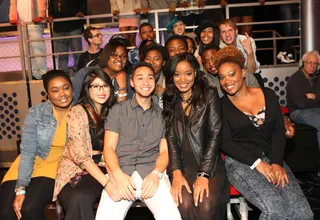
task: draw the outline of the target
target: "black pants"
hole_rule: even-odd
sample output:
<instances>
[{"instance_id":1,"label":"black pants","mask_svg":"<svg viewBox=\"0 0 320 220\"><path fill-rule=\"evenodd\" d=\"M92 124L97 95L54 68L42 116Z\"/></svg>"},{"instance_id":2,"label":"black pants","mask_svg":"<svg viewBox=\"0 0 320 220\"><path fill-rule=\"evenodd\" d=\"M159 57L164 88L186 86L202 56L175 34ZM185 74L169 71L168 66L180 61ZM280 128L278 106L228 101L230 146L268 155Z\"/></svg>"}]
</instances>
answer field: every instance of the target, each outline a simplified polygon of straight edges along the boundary
<instances>
[{"instance_id":1,"label":"black pants","mask_svg":"<svg viewBox=\"0 0 320 220\"><path fill-rule=\"evenodd\" d=\"M201 14L191 14L187 16L182 16L182 20L185 25L188 26L198 25L202 22L203 18L203 13ZM193 29L186 29L186 32L191 33L189 32L193 32Z\"/></svg>"},{"instance_id":2,"label":"black pants","mask_svg":"<svg viewBox=\"0 0 320 220\"><path fill-rule=\"evenodd\" d=\"M94 220L94 214L92 206L94 203L99 201L103 188L99 182L90 175L83 175L79 182L73 187L68 183L62 189L58 196L59 201L61 204L65 213L65 220Z\"/></svg>"},{"instance_id":3,"label":"black pants","mask_svg":"<svg viewBox=\"0 0 320 220\"><path fill-rule=\"evenodd\" d=\"M21 211L22 216L22 220L45 220L44 209L46 205L52 201L53 190L55 181L53 179L45 177L37 177L31 179L31 182L27 189L27 193L24 200ZM11 181L6 181L0 185L0 220L17 220L17 217L15 213L12 205L15 198L15 193L14 191L16 183L16 180Z\"/></svg>"}]
</instances>

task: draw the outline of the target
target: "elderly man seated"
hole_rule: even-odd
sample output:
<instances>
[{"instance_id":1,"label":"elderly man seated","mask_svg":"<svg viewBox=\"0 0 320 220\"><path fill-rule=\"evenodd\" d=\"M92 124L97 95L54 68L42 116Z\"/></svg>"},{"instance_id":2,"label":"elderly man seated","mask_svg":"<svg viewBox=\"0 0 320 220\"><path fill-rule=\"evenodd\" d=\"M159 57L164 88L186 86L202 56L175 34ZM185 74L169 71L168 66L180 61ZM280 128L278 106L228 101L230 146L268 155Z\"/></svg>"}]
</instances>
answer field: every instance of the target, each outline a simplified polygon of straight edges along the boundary
<instances>
[{"instance_id":1,"label":"elderly man seated","mask_svg":"<svg viewBox=\"0 0 320 220\"><path fill-rule=\"evenodd\" d=\"M291 76L287 85L287 107L288 107L291 119L298 123L302 124L309 125L317 129L317 135L319 150L320 148L320 74L319 76L320 68L319 64L320 58L318 51L311 51L306 53L305 53L299 63L299 70Z\"/></svg>"}]
</instances>

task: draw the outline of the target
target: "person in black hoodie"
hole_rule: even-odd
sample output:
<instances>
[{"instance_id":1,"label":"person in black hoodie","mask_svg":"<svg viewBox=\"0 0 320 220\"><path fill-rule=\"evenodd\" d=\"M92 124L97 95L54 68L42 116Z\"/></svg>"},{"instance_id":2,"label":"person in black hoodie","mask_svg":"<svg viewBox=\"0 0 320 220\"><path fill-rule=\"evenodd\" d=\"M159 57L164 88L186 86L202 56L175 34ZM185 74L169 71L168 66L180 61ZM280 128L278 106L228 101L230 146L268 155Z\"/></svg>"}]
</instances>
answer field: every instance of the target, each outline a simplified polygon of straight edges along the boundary
<instances>
[{"instance_id":1,"label":"person in black hoodie","mask_svg":"<svg viewBox=\"0 0 320 220\"><path fill-rule=\"evenodd\" d=\"M87 9L87 0L49 0L48 15L48 21L58 18L76 17L82 17L86 15ZM71 36L82 35L83 31L83 19L76 20L59 22L55 22L53 26L53 37L62 37ZM82 41L80 36L75 38L63 39L55 40L54 46L56 54L57 53L69 52L69 47L71 51L79 51L80 53L73 54L74 59L73 68L75 71L77 68L78 62L82 48ZM58 68L68 73L69 72L68 65L68 55L59 55L58 64Z\"/></svg>"}]
</instances>

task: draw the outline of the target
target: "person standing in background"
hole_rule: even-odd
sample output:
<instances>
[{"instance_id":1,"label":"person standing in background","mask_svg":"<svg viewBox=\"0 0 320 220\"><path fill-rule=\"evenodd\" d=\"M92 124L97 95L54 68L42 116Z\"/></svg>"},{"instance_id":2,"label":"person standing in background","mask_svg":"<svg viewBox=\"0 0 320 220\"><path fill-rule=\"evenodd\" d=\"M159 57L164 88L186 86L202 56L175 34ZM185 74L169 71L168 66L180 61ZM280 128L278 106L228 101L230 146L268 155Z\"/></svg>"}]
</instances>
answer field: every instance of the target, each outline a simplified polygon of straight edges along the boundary
<instances>
[{"instance_id":1,"label":"person standing in background","mask_svg":"<svg viewBox=\"0 0 320 220\"><path fill-rule=\"evenodd\" d=\"M238 7L236 8L230 8L230 19L235 23L242 23L253 22L253 7ZM220 3L221 7L225 7L228 4L235 4L248 3L252 3L256 1L257 0L221 0ZM248 33L248 35L252 36L252 25L242 25L239 31L242 34ZM263 4L264 6L265 0L258 0L258 1L262 6Z\"/></svg>"},{"instance_id":2,"label":"person standing in background","mask_svg":"<svg viewBox=\"0 0 320 220\"><path fill-rule=\"evenodd\" d=\"M181 11L182 19L182 20L186 27L187 26L199 25L202 22L203 18L203 10L190 10L188 11ZM199 9L205 7L206 0L179 0L179 6L185 8L194 7L198 7ZM192 29L189 29L185 31L188 32L192 32Z\"/></svg>"},{"instance_id":3,"label":"person standing in background","mask_svg":"<svg viewBox=\"0 0 320 220\"><path fill-rule=\"evenodd\" d=\"M159 13L158 16L159 28L163 28L167 26L166 25L170 23L171 18L173 17L173 13L175 13L175 10L178 4L178 0L152 0L154 1L146 0L142 0L142 13L144 14L148 14L150 10L163 9L169 9L168 12L163 13ZM150 14L148 17L148 23L155 27L155 18L154 14ZM163 32L164 36L164 41L166 41L170 36L170 34L165 31ZM161 40L161 34L160 36L160 42Z\"/></svg>"},{"instance_id":4,"label":"person standing in background","mask_svg":"<svg viewBox=\"0 0 320 220\"><path fill-rule=\"evenodd\" d=\"M137 30L140 23L141 1L142 0L110 0L112 14L115 16L119 16L119 28L121 32L124 31L130 31ZM136 44L135 39L136 41L136 33L128 33L130 34L123 33L123 34L130 42L130 46L135 46ZM121 13L135 13L135 15L121 15Z\"/></svg>"},{"instance_id":5,"label":"person standing in background","mask_svg":"<svg viewBox=\"0 0 320 220\"><path fill-rule=\"evenodd\" d=\"M284 43L280 52L278 53L277 58L281 60L282 63L292 63L296 62L296 61L293 56L293 49L292 47L295 42L298 39L285 39ZM295 4L286 4L280 5L279 11L280 10L279 16L280 15L280 20L288 20L299 19L299 3ZM283 33L285 37L298 36L299 36L299 22L286 22L288 23L283 23Z\"/></svg>"},{"instance_id":6,"label":"person standing in background","mask_svg":"<svg viewBox=\"0 0 320 220\"><path fill-rule=\"evenodd\" d=\"M11 25L17 25L21 22L34 22L34 24L27 25L28 39L30 40L41 39L44 32L45 24L39 24L46 16L47 2L46 0L10 0L10 4L9 21ZM37 79L41 79L44 74L48 71L46 60L46 56L42 57L36 57L31 59L31 68L33 77ZM46 54L45 41L36 41L28 44L30 49L30 55L39 55Z\"/></svg>"},{"instance_id":7,"label":"person standing in background","mask_svg":"<svg viewBox=\"0 0 320 220\"><path fill-rule=\"evenodd\" d=\"M78 17L84 17L87 11L87 0L49 0L48 17L47 21L57 18L65 18L77 16ZM82 35L83 31L83 19L67 21L55 22L53 26L53 37L64 37L71 36ZM56 40L54 45L56 53L62 53L70 51L82 51L82 40L80 36L75 38L61 39ZM69 55L59 55L58 62L58 68L68 73L69 72L68 61ZM74 61L72 69L74 73L77 69L80 53L73 54Z\"/></svg>"},{"instance_id":8,"label":"person standing in background","mask_svg":"<svg viewBox=\"0 0 320 220\"><path fill-rule=\"evenodd\" d=\"M100 48L100 46L103 42L102 35L98 29L92 26L90 26L86 28L83 35L89 46L89 50L81 54L79 60L77 70L78 72L81 68L86 67L94 60L95 60L99 59L102 51L104 49Z\"/></svg>"}]
</instances>

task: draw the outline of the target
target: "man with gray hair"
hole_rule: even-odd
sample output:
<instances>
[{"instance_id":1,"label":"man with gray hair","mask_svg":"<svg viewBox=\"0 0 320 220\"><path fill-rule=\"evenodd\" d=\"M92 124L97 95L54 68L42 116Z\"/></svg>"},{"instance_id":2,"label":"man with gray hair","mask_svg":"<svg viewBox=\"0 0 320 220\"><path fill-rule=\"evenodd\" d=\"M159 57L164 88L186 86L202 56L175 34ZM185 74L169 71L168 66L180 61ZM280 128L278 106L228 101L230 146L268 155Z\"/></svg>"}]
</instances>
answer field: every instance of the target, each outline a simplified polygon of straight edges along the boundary
<instances>
[{"instance_id":1,"label":"man with gray hair","mask_svg":"<svg viewBox=\"0 0 320 220\"><path fill-rule=\"evenodd\" d=\"M320 74L319 76L320 68L320 57L318 51L311 51L304 54L302 58L299 62L299 70L291 76L287 85L287 106L289 110L290 116L294 122L311 126L317 128L317 135L319 148L320 150Z\"/></svg>"}]
</instances>

